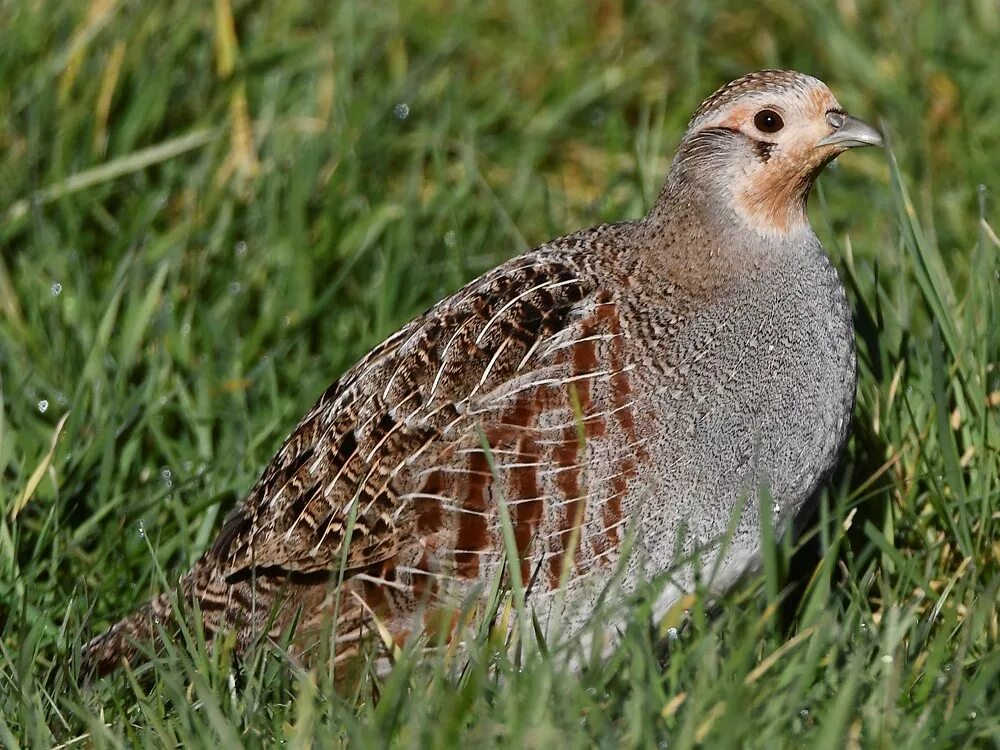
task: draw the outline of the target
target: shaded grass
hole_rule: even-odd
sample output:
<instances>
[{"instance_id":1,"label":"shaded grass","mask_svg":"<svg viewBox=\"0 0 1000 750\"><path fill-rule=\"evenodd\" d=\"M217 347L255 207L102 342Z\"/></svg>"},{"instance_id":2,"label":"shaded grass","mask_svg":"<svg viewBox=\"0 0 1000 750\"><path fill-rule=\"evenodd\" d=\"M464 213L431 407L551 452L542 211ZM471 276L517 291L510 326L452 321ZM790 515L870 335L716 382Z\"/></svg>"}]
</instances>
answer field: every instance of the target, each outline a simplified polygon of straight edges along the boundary
<instances>
[{"instance_id":1,"label":"shaded grass","mask_svg":"<svg viewBox=\"0 0 1000 750\"><path fill-rule=\"evenodd\" d=\"M467 744L652 746L904 746L1000 744L998 585L1000 581L998 255L994 200L1000 137L993 68L1000 23L992 2L737 2L452 4L136 3L18 3L0 7L0 727L5 745L302 745L349 741L363 746ZM654 638L641 598L615 656L571 677L557 655L516 660L484 633L457 679L442 660L418 661L406 653L373 702L370 679L354 695L336 696L327 673L300 672L264 650L237 670L227 649L206 650L196 634L149 667L81 691L71 681L78 643L176 578L211 540L221 515L242 496L292 425L333 378L388 333L467 280L521 249L578 227L641 214L653 200L687 115L715 85L768 64L795 67L827 79L849 111L882 118L893 154L853 153L824 175L812 202L812 220L849 288L859 336L860 377L855 433L845 462L801 544L776 543L761 575L739 588L711 615L700 597L676 637ZM68 412L64 432L45 466L56 424ZM30 496L24 490L40 465L43 477Z\"/></svg>"}]
</instances>

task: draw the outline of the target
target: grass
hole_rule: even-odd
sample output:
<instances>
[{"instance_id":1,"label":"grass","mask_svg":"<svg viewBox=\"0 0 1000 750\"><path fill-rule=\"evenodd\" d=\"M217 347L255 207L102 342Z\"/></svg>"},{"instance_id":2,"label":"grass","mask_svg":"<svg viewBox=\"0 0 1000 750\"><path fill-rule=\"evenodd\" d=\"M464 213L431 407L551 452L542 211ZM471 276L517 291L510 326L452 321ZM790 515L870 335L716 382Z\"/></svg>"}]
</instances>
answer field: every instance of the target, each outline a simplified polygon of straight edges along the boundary
<instances>
[{"instance_id":1,"label":"grass","mask_svg":"<svg viewBox=\"0 0 1000 750\"><path fill-rule=\"evenodd\" d=\"M1000 109L995 94L995 52L1000 24L994 1L789 0L651 3L617 1L360 3L16 0L0 6L0 742L9 747L227 746L354 746L851 747L1000 746L1000 332L1000 254L996 218ZM211 540L222 515L242 497L292 425L332 379L391 331L467 280L520 250L576 228L641 214L654 198L688 114L713 87L752 68L792 66L824 77L850 111L882 122L892 153L852 153L822 177L811 203L812 221L845 280L857 320L860 368L855 434L818 517L798 544L783 540L768 549L767 565L714 608L697 597L684 627L658 639L641 598L615 655L571 676L558 655L510 655L486 634L477 641L459 677L444 660L402 659L388 680L342 696L323 672L301 672L264 650L237 671L226 648L206 652L196 633L148 667L80 689L74 679L81 641L176 578Z\"/></svg>"}]
</instances>

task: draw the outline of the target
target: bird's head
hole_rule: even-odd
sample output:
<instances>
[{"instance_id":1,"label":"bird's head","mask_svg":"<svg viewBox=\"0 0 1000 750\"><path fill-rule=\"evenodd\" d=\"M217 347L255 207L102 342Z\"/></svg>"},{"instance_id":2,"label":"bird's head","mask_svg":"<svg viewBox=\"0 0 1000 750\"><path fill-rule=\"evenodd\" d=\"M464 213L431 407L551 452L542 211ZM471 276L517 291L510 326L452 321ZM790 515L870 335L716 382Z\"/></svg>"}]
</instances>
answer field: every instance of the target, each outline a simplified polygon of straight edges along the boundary
<instances>
[{"instance_id":1,"label":"bird's head","mask_svg":"<svg viewBox=\"0 0 1000 750\"><path fill-rule=\"evenodd\" d=\"M810 187L821 169L839 154L854 146L882 145L882 137L872 126L847 114L824 83L813 77L792 71L766 70L743 76L716 91L698 107L679 146L668 182L690 194L702 195L721 202L753 228L765 234L788 234L807 226L805 206Z\"/></svg>"}]
</instances>

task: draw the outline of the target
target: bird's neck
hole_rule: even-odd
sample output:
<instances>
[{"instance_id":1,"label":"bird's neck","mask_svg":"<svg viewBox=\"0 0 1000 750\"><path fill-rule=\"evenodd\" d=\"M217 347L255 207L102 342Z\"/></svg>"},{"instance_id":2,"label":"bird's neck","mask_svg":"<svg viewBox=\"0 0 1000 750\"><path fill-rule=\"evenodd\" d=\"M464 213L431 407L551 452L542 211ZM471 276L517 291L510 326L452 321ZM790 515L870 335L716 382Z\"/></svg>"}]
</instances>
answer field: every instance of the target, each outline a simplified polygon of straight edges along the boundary
<instances>
[{"instance_id":1,"label":"bird's neck","mask_svg":"<svg viewBox=\"0 0 1000 750\"><path fill-rule=\"evenodd\" d=\"M694 293L711 293L744 281L758 270L790 260L786 257L814 244L815 237L809 225L801 199L788 207L790 218L797 209L802 218L775 229L752 215L733 193L731 187L712 180L691 180L672 172L654 205L638 225L644 244L649 249L653 264Z\"/></svg>"}]
</instances>

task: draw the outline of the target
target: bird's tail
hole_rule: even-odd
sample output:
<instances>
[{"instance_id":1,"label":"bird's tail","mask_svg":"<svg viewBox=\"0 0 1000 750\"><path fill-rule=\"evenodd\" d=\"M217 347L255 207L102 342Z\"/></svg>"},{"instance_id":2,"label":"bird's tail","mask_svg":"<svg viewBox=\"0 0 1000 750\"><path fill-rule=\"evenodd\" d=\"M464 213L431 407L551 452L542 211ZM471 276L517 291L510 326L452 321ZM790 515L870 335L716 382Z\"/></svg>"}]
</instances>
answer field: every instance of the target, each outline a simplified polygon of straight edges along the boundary
<instances>
[{"instance_id":1,"label":"bird's tail","mask_svg":"<svg viewBox=\"0 0 1000 750\"><path fill-rule=\"evenodd\" d=\"M102 634L92 639L82 650L81 669L81 678L85 681L104 676L119 667L125 661L133 661L141 655L141 644L152 644L159 647L161 628L169 632L175 619L174 612L176 593L165 593L152 600L112 626Z\"/></svg>"}]
</instances>

